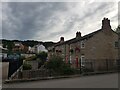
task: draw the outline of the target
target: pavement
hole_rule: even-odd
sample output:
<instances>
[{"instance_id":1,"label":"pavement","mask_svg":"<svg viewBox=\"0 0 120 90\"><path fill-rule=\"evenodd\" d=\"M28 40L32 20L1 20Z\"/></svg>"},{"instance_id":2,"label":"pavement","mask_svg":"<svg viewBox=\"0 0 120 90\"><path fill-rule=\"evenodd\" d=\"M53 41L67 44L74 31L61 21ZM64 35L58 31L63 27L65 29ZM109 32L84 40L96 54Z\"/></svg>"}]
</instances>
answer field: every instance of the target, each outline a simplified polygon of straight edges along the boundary
<instances>
[{"instance_id":1,"label":"pavement","mask_svg":"<svg viewBox=\"0 0 120 90\"><path fill-rule=\"evenodd\" d=\"M3 83L2 87L5 88L118 88L118 73L111 73L107 74L101 74L97 75L85 76L80 77L66 78L56 79L46 80L34 81L30 82L14 83L9 83L5 84Z\"/></svg>"},{"instance_id":2,"label":"pavement","mask_svg":"<svg viewBox=\"0 0 120 90\"><path fill-rule=\"evenodd\" d=\"M116 73L116 70L115 72L111 71L107 72L109 71L105 72L107 71L103 72L104 71L100 72L90 72L76 75L70 75L62 76L58 76L44 77L30 78L16 79L11 79L7 80L7 79L2 82L5 84L9 83L13 83L26 82L34 81L45 80L57 79L66 78L70 78L79 77L91 75L96 75L103 74L112 73Z\"/></svg>"}]
</instances>

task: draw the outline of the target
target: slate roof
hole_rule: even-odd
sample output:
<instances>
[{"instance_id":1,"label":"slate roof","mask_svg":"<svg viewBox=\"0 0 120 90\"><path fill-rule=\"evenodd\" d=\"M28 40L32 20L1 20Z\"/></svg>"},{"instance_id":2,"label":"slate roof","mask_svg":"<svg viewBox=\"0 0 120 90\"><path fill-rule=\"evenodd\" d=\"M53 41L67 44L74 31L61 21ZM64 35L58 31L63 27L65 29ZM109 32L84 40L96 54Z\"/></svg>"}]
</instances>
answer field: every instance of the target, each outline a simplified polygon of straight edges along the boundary
<instances>
[{"instance_id":1,"label":"slate roof","mask_svg":"<svg viewBox=\"0 0 120 90\"><path fill-rule=\"evenodd\" d=\"M83 40L88 39L92 37L99 32L103 30L101 29L98 30L93 32L89 34L83 36L79 38L76 38L76 37L66 41L65 41L61 43L59 42L53 46L56 46L54 47L59 46L67 43L68 44L75 43L75 42ZM111 30L112 31L117 34L115 31Z\"/></svg>"},{"instance_id":2,"label":"slate roof","mask_svg":"<svg viewBox=\"0 0 120 90\"><path fill-rule=\"evenodd\" d=\"M82 40L90 38L94 35L100 31L101 31L101 29L96 31L86 35L79 38L73 38L69 40L65 41L61 43L59 42L53 46L58 46L63 44L67 44L65 43L69 44Z\"/></svg>"}]
</instances>

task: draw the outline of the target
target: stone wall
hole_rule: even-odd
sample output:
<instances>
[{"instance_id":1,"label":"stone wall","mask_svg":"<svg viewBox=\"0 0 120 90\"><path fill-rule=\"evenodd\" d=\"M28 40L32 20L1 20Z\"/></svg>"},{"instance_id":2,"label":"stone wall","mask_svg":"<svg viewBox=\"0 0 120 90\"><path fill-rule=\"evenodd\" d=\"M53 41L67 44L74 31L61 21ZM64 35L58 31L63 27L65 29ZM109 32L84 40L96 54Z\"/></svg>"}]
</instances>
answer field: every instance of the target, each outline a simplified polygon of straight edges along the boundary
<instances>
[{"instance_id":1,"label":"stone wall","mask_svg":"<svg viewBox=\"0 0 120 90\"><path fill-rule=\"evenodd\" d=\"M22 75L23 80L24 79L29 78L35 78L44 77L48 77L50 75L48 70L23 70Z\"/></svg>"},{"instance_id":2,"label":"stone wall","mask_svg":"<svg viewBox=\"0 0 120 90\"><path fill-rule=\"evenodd\" d=\"M92 37L88 40L86 40L85 44L85 48L81 50L81 54L82 52L85 56L85 59L118 59L118 50L119 49L115 48L115 41L119 40L118 39L117 33L116 35L113 31L111 31L107 32L111 34L105 34L105 33L101 31L101 32L98 33Z\"/></svg>"}]
</instances>

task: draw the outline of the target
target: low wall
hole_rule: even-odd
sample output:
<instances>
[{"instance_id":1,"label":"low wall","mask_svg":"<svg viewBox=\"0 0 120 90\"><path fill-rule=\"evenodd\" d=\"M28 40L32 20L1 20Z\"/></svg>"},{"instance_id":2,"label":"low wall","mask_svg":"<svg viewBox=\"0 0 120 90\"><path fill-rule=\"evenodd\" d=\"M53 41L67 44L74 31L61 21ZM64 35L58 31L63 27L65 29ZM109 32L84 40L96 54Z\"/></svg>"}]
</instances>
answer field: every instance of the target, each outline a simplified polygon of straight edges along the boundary
<instances>
[{"instance_id":1,"label":"low wall","mask_svg":"<svg viewBox=\"0 0 120 90\"><path fill-rule=\"evenodd\" d=\"M21 54L21 56L24 56L26 58L33 56L35 56L35 54Z\"/></svg>"},{"instance_id":2,"label":"low wall","mask_svg":"<svg viewBox=\"0 0 120 90\"><path fill-rule=\"evenodd\" d=\"M28 78L34 78L41 77L45 77L49 76L49 71L47 70L23 70L22 73L22 78L25 78L23 79Z\"/></svg>"}]
</instances>

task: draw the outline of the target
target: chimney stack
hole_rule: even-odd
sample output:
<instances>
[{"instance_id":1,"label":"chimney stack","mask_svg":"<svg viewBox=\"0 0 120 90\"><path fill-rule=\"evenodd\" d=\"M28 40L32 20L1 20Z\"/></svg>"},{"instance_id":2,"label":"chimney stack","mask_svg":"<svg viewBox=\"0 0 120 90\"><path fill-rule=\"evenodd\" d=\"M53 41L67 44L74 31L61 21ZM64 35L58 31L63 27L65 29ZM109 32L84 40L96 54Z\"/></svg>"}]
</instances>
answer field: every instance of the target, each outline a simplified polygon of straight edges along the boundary
<instances>
[{"instance_id":1,"label":"chimney stack","mask_svg":"<svg viewBox=\"0 0 120 90\"><path fill-rule=\"evenodd\" d=\"M60 39L60 43L63 42L64 42L64 37L61 37Z\"/></svg>"},{"instance_id":2,"label":"chimney stack","mask_svg":"<svg viewBox=\"0 0 120 90\"><path fill-rule=\"evenodd\" d=\"M77 32L76 34L76 38L80 38L81 36L81 32Z\"/></svg>"},{"instance_id":3,"label":"chimney stack","mask_svg":"<svg viewBox=\"0 0 120 90\"><path fill-rule=\"evenodd\" d=\"M102 21L102 29L110 30L111 29L110 20L108 18L104 18Z\"/></svg>"}]
</instances>

